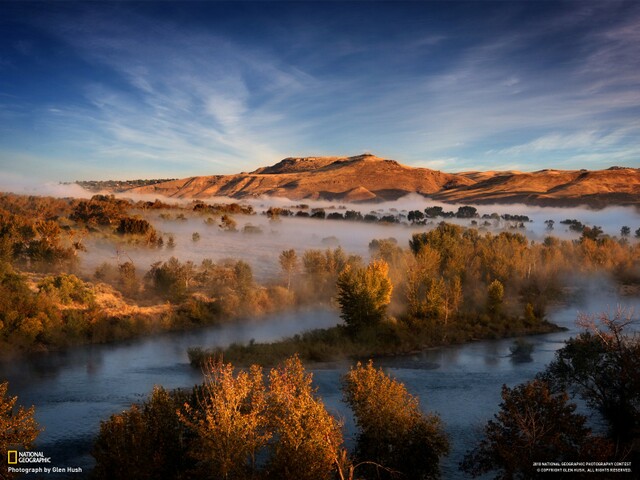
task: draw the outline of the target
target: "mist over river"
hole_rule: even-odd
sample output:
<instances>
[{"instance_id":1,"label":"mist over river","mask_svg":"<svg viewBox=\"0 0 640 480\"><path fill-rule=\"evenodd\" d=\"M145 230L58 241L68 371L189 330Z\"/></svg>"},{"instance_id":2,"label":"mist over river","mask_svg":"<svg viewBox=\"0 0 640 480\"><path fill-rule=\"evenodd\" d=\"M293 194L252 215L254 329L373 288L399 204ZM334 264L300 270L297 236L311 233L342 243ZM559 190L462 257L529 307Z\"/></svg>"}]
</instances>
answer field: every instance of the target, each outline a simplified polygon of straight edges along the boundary
<instances>
[{"instance_id":1,"label":"mist over river","mask_svg":"<svg viewBox=\"0 0 640 480\"><path fill-rule=\"evenodd\" d=\"M338 312L326 309L314 309L270 316L241 323L183 333L174 333L117 344L81 347L51 354L36 354L21 360L0 363L0 377L9 381L11 395L18 395L21 405L36 405L36 419L45 430L38 438L35 448L52 457L53 466L82 466L85 472L92 467L91 444L99 429L100 421L146 398L156 384L167 388L190 387L202 380L201 372L189 365L186 350L192 346L224 346L233 342L270 341L310 329L333 326L340 321ZM513 339L480 342L430 350L411 356L379 359L375 362L407 385L410 392L419 396L423 410L439 412L450 436L453 451L443 462L443 478L458 478L457 465L465 451L474 443L483 424L497 411L502 383L512 386L531 379L542 370L565 340L576 333L575 319L578 311L594 313L613 308L618 304L640 311L640 300L619 297L600 285L577 304L556 309L549 313L550 320L569 330L527 338L534 346L531 363L518 363L508 356ZM349 362L311 367L315 383L329 410L344 419L347 442L352 446L354 426L348 410L341 401L340 377L349 367Z\"/></svg>"}]
</instances>

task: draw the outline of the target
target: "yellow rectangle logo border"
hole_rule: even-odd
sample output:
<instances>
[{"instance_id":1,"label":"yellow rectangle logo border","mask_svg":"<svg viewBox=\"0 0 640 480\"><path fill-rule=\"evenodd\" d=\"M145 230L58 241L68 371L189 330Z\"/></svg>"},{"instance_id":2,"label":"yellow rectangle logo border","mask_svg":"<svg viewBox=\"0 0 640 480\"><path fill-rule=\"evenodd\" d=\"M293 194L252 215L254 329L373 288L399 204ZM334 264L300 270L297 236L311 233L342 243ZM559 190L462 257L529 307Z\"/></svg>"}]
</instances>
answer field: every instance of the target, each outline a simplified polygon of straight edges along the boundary
<instances>
[{"instance_id":1,"label":"yellow rectangle logo border","mask_svg":"<svg viewBox=\"0 0 640 480\"><path fill-rule=\"evenodd\" d=\"M10 465L14 465L18 463L17 459L18 457L17 452L18 454L17 450L9 450L8 453L8 464ZM13 457L13 461L12 459Z\"/></svg>"}]
</instances>

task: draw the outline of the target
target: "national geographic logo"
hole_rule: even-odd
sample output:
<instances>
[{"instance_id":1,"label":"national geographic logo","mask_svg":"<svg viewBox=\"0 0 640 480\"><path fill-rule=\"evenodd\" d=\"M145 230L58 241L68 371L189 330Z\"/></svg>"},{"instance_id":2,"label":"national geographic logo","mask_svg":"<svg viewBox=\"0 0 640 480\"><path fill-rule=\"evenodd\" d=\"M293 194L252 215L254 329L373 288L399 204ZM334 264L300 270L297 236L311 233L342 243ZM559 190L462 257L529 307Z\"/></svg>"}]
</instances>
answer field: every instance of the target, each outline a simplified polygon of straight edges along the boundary
<instances>
[{"instance_id":1,"label":"national geographic logo","mask_svg":"<svg viewBox=\"0 0 640 480\"><path fill-rule=\"evenodd\" d=\"M51 457L45 456L44 452L40 451L25 451L9 450L7 455L8 455L8 465L25 464L31 464L35 463L39 464L46 463L51 463Z\"/></svg>"},{"instance_id":2,"label":"national geographic logo","mask_svg":"<svg viewBox=\"0 0 640 480\"><path fill-rule=\"evenodd\" d=\"M44 452L40 451L27 451L9 450L7 453L7 461L8 465L7 470L10 474L32 474L39 477L44 474L71 473L83 473L82 467L74 466L51 466L52 461L51 457L45 456Z\"/></svg>"}]
</instances>

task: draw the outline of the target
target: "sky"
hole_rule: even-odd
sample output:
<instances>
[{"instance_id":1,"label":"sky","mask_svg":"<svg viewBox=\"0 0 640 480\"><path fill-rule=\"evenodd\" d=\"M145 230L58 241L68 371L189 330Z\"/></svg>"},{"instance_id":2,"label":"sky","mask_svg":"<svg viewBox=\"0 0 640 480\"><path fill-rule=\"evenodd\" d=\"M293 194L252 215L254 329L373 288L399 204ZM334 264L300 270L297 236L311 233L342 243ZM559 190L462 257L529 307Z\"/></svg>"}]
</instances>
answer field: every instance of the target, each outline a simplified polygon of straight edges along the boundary
<instances>
[{"instance_id":1,"label":"sky","mask_svg":"<svg viewBox=\"0 0 640 480\"><path fill-rule=\"evenodd\" d=\"M407 165L449 171L483 170L596 169L619 165L640 167L640 3L635 1L455 1L195 2L37 2L0 0L0 176L6 181L28 178L55 181L185 177L250 171L290 156L347 156L369 152Z\"/></svg>"}]
</instances>

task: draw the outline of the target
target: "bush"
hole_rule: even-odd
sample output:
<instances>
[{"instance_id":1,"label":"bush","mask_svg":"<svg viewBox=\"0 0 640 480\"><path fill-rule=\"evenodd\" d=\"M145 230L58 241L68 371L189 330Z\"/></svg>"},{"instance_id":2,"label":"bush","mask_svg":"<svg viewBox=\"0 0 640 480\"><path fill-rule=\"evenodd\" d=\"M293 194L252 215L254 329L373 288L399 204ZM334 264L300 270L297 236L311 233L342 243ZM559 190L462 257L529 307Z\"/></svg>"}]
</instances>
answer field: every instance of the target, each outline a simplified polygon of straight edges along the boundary
<instances>
[{"instance_id":1,"label":"bush","mask_svg":"<svg viewBox=\"0 0 640 480\"><path fill-rule=\"evenodd\" d=\"M73 302L85 305L91 303L95 300L95 296L90 288L81 280L74 275L70 274L62 274L58 275L45 277L38 285L39 291L52 296L61 303L67 305Z\"/></svg>"}]
</instances>

